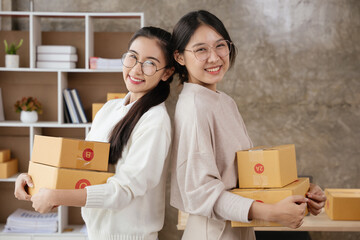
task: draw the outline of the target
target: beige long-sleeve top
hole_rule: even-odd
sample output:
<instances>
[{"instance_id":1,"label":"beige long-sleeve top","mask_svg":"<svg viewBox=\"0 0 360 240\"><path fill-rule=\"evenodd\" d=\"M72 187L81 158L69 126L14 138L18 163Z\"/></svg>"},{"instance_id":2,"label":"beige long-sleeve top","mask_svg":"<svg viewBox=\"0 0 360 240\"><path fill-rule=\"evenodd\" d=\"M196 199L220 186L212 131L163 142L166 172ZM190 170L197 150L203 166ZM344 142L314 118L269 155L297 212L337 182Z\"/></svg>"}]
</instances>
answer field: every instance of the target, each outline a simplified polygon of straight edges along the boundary
<instances>
[{"instance_id":1,"label":"beige long-sleeve top","mask_svg":"<svg viewBox=\"0 0 360 240\"><path fill-rule=\"evenodd\" d=\"M248 213L253 200L241 197L227 191L237 186L237 176L236 151L252 147L252 143L249 137L242 118L233 99L224 93L219 91L215 92L197 84L185 83L182 91L177 102L174 121L174 135L172 153L172 171L170 204L176 208L194 215L198 215L219 220L230 220L244 222L248 222Z\"/></svg>"}]
</instances>

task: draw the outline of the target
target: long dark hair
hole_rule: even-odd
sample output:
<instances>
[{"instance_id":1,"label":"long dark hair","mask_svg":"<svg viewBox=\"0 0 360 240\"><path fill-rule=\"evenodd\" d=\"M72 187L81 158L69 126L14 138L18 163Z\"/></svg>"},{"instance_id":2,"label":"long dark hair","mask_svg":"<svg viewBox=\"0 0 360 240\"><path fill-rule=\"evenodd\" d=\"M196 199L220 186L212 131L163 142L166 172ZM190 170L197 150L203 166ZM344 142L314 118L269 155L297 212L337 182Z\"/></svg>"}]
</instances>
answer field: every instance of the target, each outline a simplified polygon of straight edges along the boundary
<instances>
[{"instance_id":1,"label":"long dark hair","mask_svg":"<svg viewBox=\"0 0 360 240\"><path fill-rule=\"evenodd\" d=\"M172 35L172 42L174 46L174 50L176 50L180 53L184 52L186 46L190 40L196 30L202 25L207 25L213 28L217 32L226 40L232 42L231 38L221 20L211 13L207 11L203 10L196 11L190 12L183 16L174 27ZM175 62L176 71L179 73L179 78L182 84L183 83L188 81L188 73L186 67L179 64L180 63ZM236 48L233 43L229 56L230 60L230 67L232 66L235 60L236 56Z\"/></svg>"},{"instance_id":2,"label":"long dark hair","mask_svg":"<svg viewBox=\"0 0 360 240\"><path fill-rule=\"evenodd\" d=\"M134 128L142 115L152 107L164 102L168 98L170 91L170 83L173 78L173 74L165 81L160 81L156 87L148 92L134 103L125 117L120 120L113 129L109 136L110 150L109 163L113 164L117 162L122 155L122 152L129 139ZM166 62L166 68L169 69L173 67L174 61L172 56L173 50L171 42L171 34L168 32L162 29L154 27L143 27L134 34L131 39L128 46L130 47L134 40L140 37L145 37L151 39L156 39L164 54Z\"/></svg>"}]
</instances>

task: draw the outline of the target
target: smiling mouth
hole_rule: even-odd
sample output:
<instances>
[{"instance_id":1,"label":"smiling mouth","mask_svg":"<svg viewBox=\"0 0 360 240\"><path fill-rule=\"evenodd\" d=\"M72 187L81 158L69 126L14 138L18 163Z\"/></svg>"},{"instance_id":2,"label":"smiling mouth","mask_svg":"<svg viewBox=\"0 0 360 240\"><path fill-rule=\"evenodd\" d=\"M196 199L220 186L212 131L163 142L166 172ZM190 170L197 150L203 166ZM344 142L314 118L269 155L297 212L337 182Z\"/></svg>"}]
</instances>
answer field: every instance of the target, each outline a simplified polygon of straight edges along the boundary
<instances>
[{"instance_id":1,"label":"smiling mouth","mask_svg":"<svg viewBox=\"0 0 360 240\"><path fill-rule=\"evenodd\" d=\"M218 66L216 67L204 69L208 72L213 73L218 72L221 68L221 66Z\"/></svg>"},{"instance_id":2,"label":"smiling mouth","mask_svg":"<svg viewBox=\"0 0 360 240\"><path fill-rule=\"evenodd\" d=\"M138 79L131 76L129 76L129 80L134 83L137 84L144 82L146 81L139 79Z\"/></svg>"}]
</instances>

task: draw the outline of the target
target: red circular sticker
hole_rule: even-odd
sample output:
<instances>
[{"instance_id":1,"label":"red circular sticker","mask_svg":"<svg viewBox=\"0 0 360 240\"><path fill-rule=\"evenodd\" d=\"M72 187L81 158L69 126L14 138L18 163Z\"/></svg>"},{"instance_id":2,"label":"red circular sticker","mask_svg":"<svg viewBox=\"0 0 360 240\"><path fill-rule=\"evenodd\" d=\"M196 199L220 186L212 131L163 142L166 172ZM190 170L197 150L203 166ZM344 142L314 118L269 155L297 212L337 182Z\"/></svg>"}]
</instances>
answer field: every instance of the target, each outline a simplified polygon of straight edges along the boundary
<instances>
[{"instance_id":1,"label":"red circular sticker","mask_svg":"<svg viewBox=\"0 0 360 240\"><path fill-rule=\"evenodd\" d=\"M263 201L259 200L255 200L256 202L265 203Z\"/></svg>"},{"instance_id":2,"label":"red circular sticker","mask_svg":"<svg viewBox=\"0 0 360 240\"><path fill-rule=\"evenodd\" d=\"M263 173L264 171L264 166L261 164L259 163L255 165L254 168L255 172L259 174Z\"/></svg>"},{"instance_id":3,"label":"red circular sticker","mask_svg":"<svg viewBox=\"0 0 360 240\"><path fill-rule=\"evenodd\" d=\"M86 161L91 161L93 159L94 155L94 153L92 149L88 148L86 148L83 152L83 159Z\"/></svg>"},{"instance_id":4,"label":"red circular sticker","mask_svg":"<svg viewBox=\"0 0 360 240\"><path fill-rule=\"evenodd\" d=\"M76 189L83 189L87 186L91 186L91 184L89 180L85 179L81 179L76 183L75 188Z\"/></svg>"}]
</instances>

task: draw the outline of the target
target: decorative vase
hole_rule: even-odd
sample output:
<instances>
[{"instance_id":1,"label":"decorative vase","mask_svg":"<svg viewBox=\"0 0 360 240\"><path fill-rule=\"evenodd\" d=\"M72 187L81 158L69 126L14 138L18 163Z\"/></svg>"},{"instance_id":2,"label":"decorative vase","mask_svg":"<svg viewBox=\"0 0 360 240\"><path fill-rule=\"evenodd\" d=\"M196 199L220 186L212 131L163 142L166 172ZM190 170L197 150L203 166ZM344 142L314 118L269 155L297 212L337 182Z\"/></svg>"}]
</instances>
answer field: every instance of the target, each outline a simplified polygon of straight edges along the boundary
<instances>
[{"instance_id":1,"label":"decorative vase","mask_svg":"<svg viewBox=\"0 0 360 240\"><path fill-rule=\"evenodd\" d=\"M21 111L21 113L20 120L24 123L32 123L37 122L38 118L38 113L35 111Z\"/></svg>"},{"instance_id":2,"label":"decorative vase","mask_svg":"<svg viewBox=\"0 0 360 240\"><path fill-rule=\"evenodd\" d=\"M8 68L19 68L19 55L6 54L5 57L5 67Z\"/></svg>"}]
</instances>

